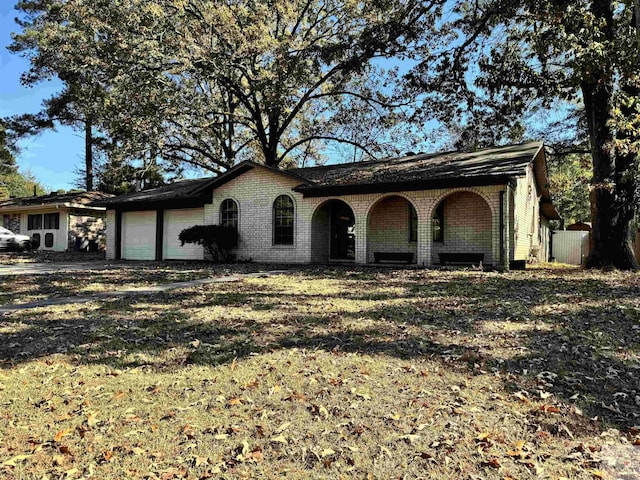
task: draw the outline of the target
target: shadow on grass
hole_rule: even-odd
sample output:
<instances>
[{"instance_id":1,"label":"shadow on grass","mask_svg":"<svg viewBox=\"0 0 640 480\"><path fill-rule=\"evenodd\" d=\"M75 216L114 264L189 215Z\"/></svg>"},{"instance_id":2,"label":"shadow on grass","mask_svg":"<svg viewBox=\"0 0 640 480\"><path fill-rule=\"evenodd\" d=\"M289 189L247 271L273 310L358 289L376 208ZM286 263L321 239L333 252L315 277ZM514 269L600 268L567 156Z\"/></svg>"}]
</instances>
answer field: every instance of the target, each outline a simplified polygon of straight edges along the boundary
<instances>
[{"instance_id":1,"label":"shadow on grass","mask_svg":"<svg viewBox=\"0 0 640 480\"><path fill-rule=\"evenodd\" d=\"M8 366L58 353L69 355L79 364L103 364L118 368L144 365L162 369L180 368L186 364L222 365L253 354L288 348L313 349L369 355L386 355L409 360L423 357L440 362L447 368L466 371L470 376L489 372L508 373L507 388L519 390L550 392L563 402L578 402L588 416L599 416L621 429L640 423L639 343L640 307L638 282L635 277L593 276L578 272L491 275L405 271L336 269L298 272L288 287L275 279L231 285L216 285L133 299L124 299L71 309L55 314L16 312L0 321L0 363ZM296 293L295 284L319 279L335 281L341 287L331 293Z\"/></svg>"}]
</instances>

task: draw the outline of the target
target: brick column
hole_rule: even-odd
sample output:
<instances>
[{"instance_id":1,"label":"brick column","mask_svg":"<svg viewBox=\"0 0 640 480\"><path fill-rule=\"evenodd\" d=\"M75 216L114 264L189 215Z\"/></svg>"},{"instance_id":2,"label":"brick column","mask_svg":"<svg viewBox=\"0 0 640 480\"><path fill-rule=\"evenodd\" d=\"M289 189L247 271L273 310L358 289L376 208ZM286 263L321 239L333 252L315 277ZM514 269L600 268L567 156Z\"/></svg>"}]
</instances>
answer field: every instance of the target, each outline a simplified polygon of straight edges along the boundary
<instances>
[{"instance_id":1,"label":"brick column","mask_svg":"<svg viewBox=\"0 0 640 480\"><path fill-rule=\"evenodd\" d=\"M432 264L432 232L431 211L433 207L432 201L415 206L418 210L418 225L417 248L417 265L421 266L430 267Z\"/></svg>"},{"instance_id":2,"label":"brick column","mask_svg":"<svg viewBox=\"0 0 640 480\"><path fill-rule=\"evenodd\" d=\"M355 263L360 264L367 264L367 220L366 213L358 213L354 212L355 220Z\"/></svg>"},{"instance_id":3,"label":"brick column","mask_svg":"<svg viewBox=\"0 0 640 480\"><path fill-rule=\"evenodd\" d=\"M108 259L116 259L116 239L115 241L116 229L115 225L116 223L116 214L115 210L106 210L105 227L105 231L106 243L105 241L106 257Z\"/></svg>"},{"instance_id":4,"label":"brick column","mask_svg":"<svg viewBox=\"0 0 640 480\"><path fill-rule=\"evenodd\" d=\"M509 185L506 185L505 190L499 193L500 197L496 226L493 231L498 235L494 234L494 258L497 259L496 264L498 269L508 270L510 265L510 200L511 194Z\"/></svg>"}]
</instances>

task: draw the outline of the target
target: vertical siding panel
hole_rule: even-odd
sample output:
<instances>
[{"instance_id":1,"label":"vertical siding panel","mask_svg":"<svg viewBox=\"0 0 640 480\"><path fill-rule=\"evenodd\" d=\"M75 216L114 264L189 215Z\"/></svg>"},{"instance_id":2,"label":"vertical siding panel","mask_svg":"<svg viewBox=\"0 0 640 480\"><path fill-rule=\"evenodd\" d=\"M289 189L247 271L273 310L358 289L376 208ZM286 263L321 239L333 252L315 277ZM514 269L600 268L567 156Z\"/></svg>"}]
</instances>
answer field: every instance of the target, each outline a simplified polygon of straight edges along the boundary
<instances>
[{"instance_id":1,"label":"vertical siding panel","mask_svg":"<svg viewBox=\"0 0 640 480\"><path fill-rule=\"evenodd\" d=\"M585 261L589 251L589 232L583 231L553 231L552 250L552 256L555 262L577 265L581 265Z\"/></svg>"}]
</instances>

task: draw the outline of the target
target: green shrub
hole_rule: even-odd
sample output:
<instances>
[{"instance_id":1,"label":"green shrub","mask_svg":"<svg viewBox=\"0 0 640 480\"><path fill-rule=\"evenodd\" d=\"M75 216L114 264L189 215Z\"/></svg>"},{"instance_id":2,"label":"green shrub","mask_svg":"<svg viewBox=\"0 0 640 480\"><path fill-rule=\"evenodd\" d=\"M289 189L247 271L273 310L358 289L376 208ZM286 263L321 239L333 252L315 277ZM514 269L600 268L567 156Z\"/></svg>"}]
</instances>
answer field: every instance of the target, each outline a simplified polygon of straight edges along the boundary
<instances>
[{"instance_id":1,"label":"green shrub","mask_svg":"<svg viewBox=\"0 0 640 480\"><path fill-rule=\"evenodd\" d=\"M234 259L231 250L237 246L239 236L236 227L217 225L195 225L180 232L179 237L182 247L186 243L202 245L211 256L214 261L228 261Z\"/></svg>"}]
</instances>

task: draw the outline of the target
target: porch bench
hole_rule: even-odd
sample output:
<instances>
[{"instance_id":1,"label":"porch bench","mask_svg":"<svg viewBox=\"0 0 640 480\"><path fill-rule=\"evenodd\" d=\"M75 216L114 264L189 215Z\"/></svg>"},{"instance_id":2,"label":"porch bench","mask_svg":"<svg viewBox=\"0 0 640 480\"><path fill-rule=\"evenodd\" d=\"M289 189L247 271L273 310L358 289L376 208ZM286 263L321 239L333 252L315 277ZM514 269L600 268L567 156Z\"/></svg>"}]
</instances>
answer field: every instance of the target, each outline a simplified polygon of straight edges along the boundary
<instances>
[{"instance_id":1,"label":"porch bench","mask_svg":"<svg viewBox=\"0 0 640 480\"><path fill-rule=\"evenodd\" d=\"M414 253L410 252L374 252L374 257L375 263L379 263L387 261L389 262L398 263L404 262L407 263L412 263L414 255Z\"/></svg>"},{"instance_id":2,"label":"porch bench","mask_svg":"<svg viewBox=\"0 0 640 480\"><path fill-rule=\"evenodd\" d=\"M484 260L484 253L462 253L456 252L454 253L439 253L440 264L444 265L449 264L462 264L466 265L477 264Z\"/></svg>"}]
</instances>

